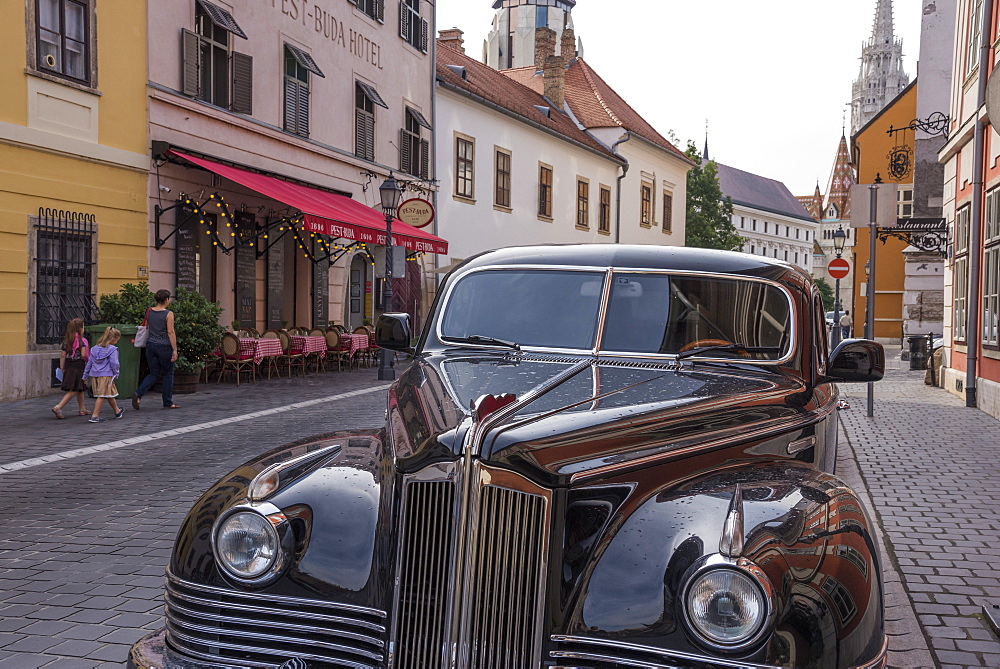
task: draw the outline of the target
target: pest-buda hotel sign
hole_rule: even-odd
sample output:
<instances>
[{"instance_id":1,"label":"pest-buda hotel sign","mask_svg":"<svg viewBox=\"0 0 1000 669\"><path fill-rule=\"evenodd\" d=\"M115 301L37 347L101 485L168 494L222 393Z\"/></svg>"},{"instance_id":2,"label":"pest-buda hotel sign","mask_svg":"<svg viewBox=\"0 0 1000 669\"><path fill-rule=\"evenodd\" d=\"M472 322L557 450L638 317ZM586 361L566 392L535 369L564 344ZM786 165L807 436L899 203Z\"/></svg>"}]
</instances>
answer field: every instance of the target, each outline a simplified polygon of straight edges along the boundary
<instances>
[{"instance_id":1,"label":"pest-buda hotel sign","mask_svg":"<svg viewBox=\"0 0 1000 669\"><path fill-rule=\"evenodd\" d=\"M293 21L300 21L303 26L311 26L316 33L347 50L354 55L381 70L381 46L361 33L347 26L335 16L310 0L271 0L273 7L280 10L284 16Z\"/></svg>"}]
</instances>

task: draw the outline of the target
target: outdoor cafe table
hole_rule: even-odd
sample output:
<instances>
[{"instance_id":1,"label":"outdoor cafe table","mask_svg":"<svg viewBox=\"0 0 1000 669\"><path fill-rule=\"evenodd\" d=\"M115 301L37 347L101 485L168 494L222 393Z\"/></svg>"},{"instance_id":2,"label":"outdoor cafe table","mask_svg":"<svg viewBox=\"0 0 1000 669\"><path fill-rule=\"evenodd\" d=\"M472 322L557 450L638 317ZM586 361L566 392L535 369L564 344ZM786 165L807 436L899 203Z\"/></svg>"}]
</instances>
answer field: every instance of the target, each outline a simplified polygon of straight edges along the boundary
<instances>
[{"instance_id":1,"label":"outdoor cafe table","mask_svg":"<svg viewBox=\"0 0 1000 669\"><path fill-rule=\"evenodd\" d=\"M259 339L251 338L239 338L241 355L253 355L255 364L260 364L264 357L277 357L282 355L281 340L276 338Z\"/></svg>"},{"instance_id":2,"label":"outdoor cafe table","mask_svg":"<svg viewBox=\"0 0 1000 669\"><path fill-rule=\"evenodd\" d=\"M348 361L353 360L355 355L360 351L367 349L369 346L369 337L365 334L340 334L343 349L347 352Z\"/></svg>"},{"instance_id":3,"label":"outdoor cafe table","mask_svg":"<svg viewBox=\"0 0 1000 669\"><path fill-rule=\"evenodd\" d=\"M325 357L327 349L327 344L325 336L313 335L311 336L291 335L291 348L296 350L301 349L302 353L307 356L313 353L319 353L320 358Z\"/></svg>"}]
</instances>

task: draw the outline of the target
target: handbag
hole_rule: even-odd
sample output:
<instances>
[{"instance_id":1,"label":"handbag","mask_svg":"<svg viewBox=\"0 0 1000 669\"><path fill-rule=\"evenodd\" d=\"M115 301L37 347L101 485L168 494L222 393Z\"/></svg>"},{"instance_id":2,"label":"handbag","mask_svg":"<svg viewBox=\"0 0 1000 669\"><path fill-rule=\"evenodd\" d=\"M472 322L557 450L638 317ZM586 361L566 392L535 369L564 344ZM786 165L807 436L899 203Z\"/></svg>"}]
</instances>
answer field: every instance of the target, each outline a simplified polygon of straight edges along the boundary
<instances>
[{"instance_id":1,"label":"handbag","mask_svg":"<svg viewBox=\"0 0 1000 669\"><path fill-rule=\"evenodd\" d=\"M148 330L148 317L149 309L146 310L142 324L137 327L137 331L133 341L134 347L145 347L147 343L149 331Z\"/></svg>"}]
</instances>

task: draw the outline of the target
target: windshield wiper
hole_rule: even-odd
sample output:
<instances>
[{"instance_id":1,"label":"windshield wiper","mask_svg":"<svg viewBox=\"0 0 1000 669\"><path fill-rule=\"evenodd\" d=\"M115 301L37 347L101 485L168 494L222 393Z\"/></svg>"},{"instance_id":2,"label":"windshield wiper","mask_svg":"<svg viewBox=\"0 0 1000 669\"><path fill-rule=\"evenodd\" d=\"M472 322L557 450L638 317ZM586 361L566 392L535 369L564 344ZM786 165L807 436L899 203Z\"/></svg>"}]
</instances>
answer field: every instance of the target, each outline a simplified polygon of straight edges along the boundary
<instances>
[{"instance_id":1,"label":"windshield wiper","mask_svg":"<svg viewBox=\"0 0 1000 669\"><path fill-rule=\"evenodd\" d=\"M466 337L456 337L444 336L441 338L452 342L479 344L493 344L520 351L520 345L516 343L487 336L474 334Z\"/></svg>"},{"instance_id":2,"label":"windshield wiper","mask_svg":"<svg viewBox=\"0 0 1000 669\"><path fill-rule=\"evenodd\" d=\"M720 344L718 345L704 346L676 353L676 356L678 360L709 352L718 351L724 351L752 353L775 352L781 352L782 348L777 346L761 347L748 347L741 344Z\"/></svg>"}]
</instances>

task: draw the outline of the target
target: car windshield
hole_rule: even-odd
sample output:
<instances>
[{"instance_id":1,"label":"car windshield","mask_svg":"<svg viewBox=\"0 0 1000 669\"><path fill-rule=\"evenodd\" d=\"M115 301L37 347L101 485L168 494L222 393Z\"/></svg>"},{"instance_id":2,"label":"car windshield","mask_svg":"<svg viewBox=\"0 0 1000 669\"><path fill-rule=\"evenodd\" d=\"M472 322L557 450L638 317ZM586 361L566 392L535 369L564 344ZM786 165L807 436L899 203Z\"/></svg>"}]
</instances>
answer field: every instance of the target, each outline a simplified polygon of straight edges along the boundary
<instances>
[{"instance_id":1,"label":"car windshield","mask_svg":"<svg viewBox=\"0 0 1000 669\"><path fill-rule=\"evenodd\" d=\"M441 324L441 334L444 339L470 343L491 344L482 337L526 346L552 348L592 349L595 335L604 279L604 274L597 272L511 269L474 272L460 279L451 292Z\"/></svg>"},{"instance_id":2,"label":"car windshield","mask_svg":"<svg viewBox=\"0 0 1000 669\"><path fill-rule=\"evenodd\" d=\"M646 272L617 272L612 275L612 284L600 350L615 353L699 355L759 360L777 360L787 355L791 333L791 310L788 296L774 284L759 281ZM446 341L486 345L588 350L593 348L604 285L603 272L512 268L474 272L459 279L450 293L440 327L441 337Z\"/></svg>"},{"instance_id":3,"label":"car windshield","mask_svg":"<svg viewBox=\"0 0 1000 669\"><path fill-rule=\"evenodd\" d=\"M780 359L787 353L791 331L790 306L788 297L774 285L758 281L646 273L615 273L601 349L610 352L663 353L671 354L684 353L705 349L705 354L714 357L722 355L762 360Z\"/></svg>"}]
</instances>

